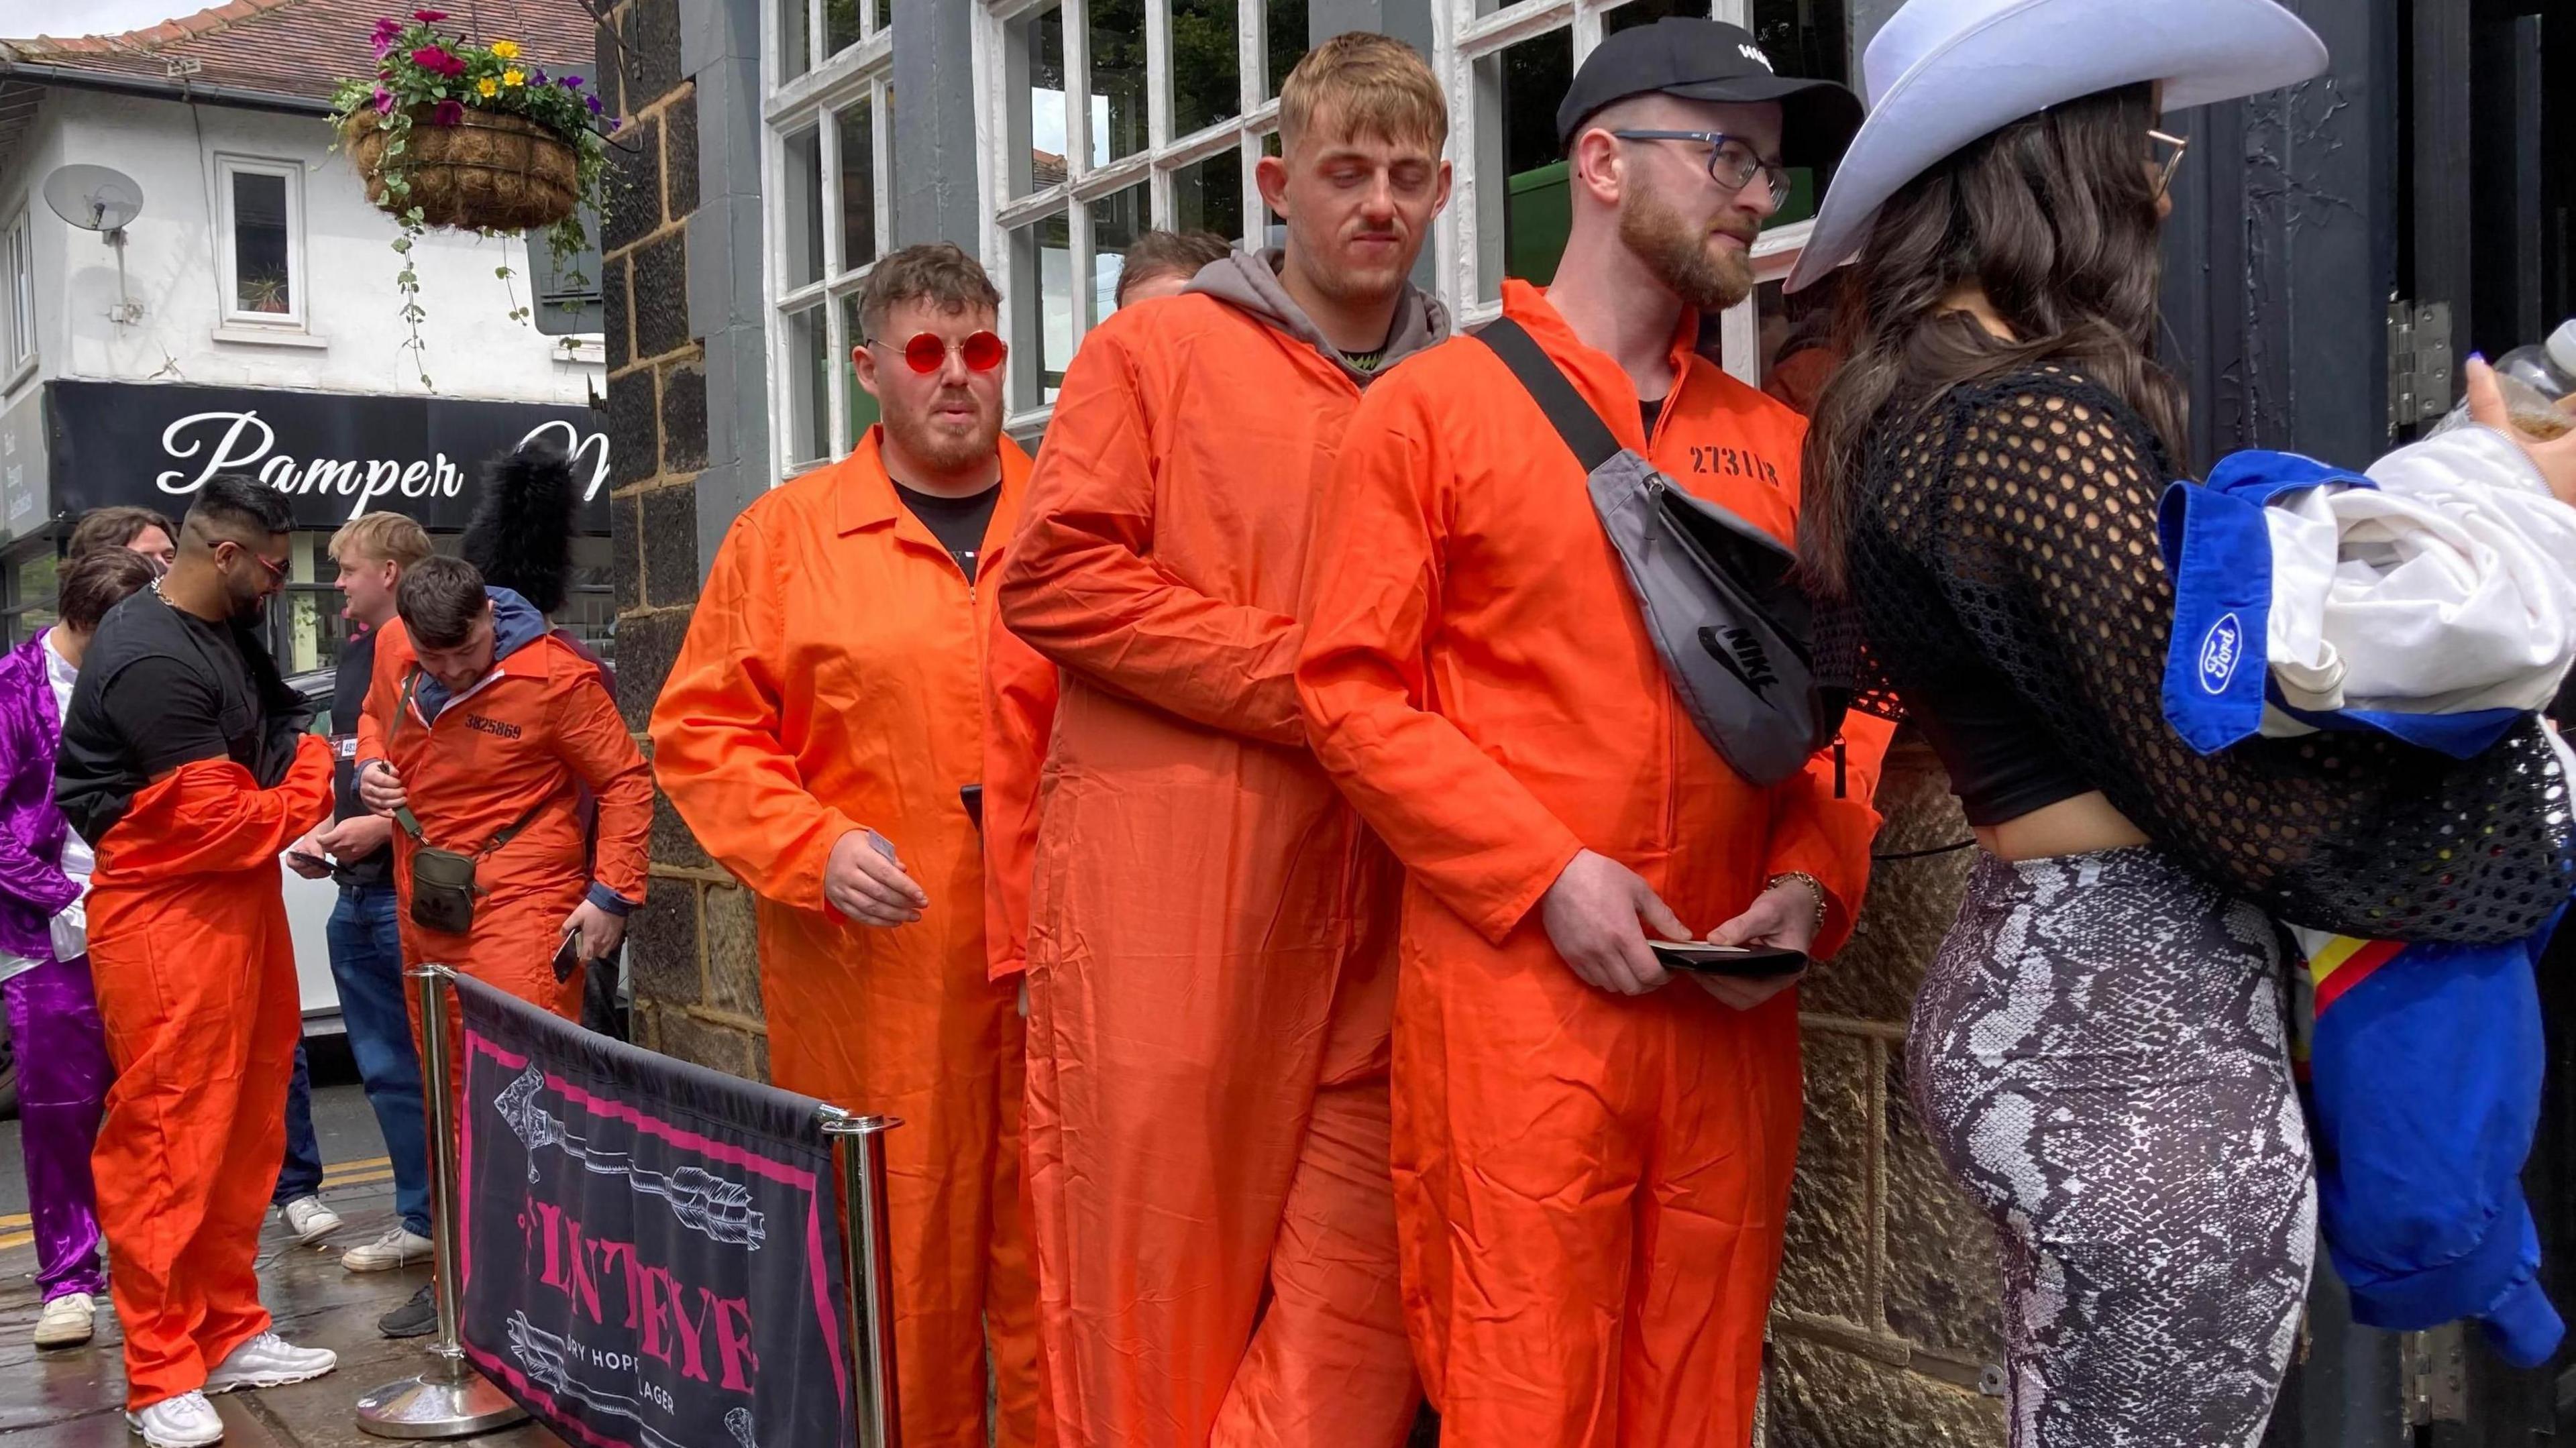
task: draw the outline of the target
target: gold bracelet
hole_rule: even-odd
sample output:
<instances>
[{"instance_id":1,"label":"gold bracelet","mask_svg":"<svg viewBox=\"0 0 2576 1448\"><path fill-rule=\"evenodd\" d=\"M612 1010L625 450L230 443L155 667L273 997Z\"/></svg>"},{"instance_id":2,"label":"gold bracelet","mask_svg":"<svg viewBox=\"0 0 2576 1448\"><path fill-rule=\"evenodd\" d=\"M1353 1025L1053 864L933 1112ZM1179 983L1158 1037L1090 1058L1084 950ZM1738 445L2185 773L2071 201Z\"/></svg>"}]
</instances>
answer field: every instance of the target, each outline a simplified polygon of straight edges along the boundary
<instances>
[{"instance_id":1,"label":"gold bracelet","mask_svg":"<svg viewBox=\"0 0 2576 1448\"><path fill-rule=\"evenodd\" d=\"M1815 898L1815 911L1811 929L1821 930L1829 910L1829 896L1819 880L1809 872L1791 871L1775 875L1766 880L1764 887L1765 892L1785 882L1796 882L1805 886Z\"/></svg>"}]
</instances>

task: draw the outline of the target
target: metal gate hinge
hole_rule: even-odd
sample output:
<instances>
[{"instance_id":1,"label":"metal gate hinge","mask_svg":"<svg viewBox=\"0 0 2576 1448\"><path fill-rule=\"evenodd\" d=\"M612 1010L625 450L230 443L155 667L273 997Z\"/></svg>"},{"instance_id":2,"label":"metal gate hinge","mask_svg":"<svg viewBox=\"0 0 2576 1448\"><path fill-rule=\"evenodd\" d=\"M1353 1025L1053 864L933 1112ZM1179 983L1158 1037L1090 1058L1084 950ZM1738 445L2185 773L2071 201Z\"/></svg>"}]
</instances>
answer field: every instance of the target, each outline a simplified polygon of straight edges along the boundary
<instances>
[{"instance_id":1,"label":"metal gate hinge","mask_svg":"<svg viewBox=\"0 0 2576 1448\"><path fill-rule=\"evenodd\" d=\"M2403 1334L2400 1339L2401 1375L2408 1424L2418 1426L2436 1423L2464 1423L2468 1420L2465 1352L2462 1324L2454 1322L2425 1332Z\"/></svg>"},{"instance_id":2,"label":"metal gate hinge","mask_svg":"<svg viewBox=\"0 0 2576 1448\"><path fill-rule=\"evenodd\" d=\"M2388 317L2388 427L2392 436L2405 429L2439 419L2453 407L2454 372L2451 341L2451 310L2448 302L2413 303L2392 301Z\"/></svg>"}]
</instances>

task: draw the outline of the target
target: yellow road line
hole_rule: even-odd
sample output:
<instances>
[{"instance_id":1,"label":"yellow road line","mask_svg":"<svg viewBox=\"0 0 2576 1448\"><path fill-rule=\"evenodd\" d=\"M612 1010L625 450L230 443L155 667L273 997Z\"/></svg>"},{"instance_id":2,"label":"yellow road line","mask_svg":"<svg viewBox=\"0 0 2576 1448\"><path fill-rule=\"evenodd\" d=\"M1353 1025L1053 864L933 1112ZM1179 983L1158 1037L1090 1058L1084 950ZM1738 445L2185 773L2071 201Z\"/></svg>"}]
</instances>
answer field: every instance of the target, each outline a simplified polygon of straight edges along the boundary
<instances>
[{"instance_id":1,"label":"yellow road line","mask_svg":"<svg viewBox=\"0 0 2576 1448\"><path fill-rule=\"evenodd\" d=\"M31 1231L0 1237L0 1250L8 1250L28 1245L34 1241L34 1235Z\"/></svg>"},{"instance_id":2,"label":"yellow road line","mask_svg":"<svg viewBox=\"0 0 2576 1448\"><path fill-rule=\"evenodd\" d=\"M329 1181L345 1173L353 1173L390 1166L390 1156L379 1156L373 1158L363 1159L331 1164L325 1167L325 1181Z\"/></svg>"}]
</instances>

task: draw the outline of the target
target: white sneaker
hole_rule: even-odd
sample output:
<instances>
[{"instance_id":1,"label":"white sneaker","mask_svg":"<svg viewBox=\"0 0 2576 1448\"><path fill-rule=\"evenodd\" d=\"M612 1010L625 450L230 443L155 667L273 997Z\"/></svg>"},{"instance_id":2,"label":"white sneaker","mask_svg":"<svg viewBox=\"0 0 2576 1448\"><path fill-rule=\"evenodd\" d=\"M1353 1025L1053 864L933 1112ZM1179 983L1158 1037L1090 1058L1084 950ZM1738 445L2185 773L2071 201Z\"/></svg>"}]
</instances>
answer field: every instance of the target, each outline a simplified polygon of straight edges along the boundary
<instances>
[{"instance_id":1,"label":"white sneaker","mask_svg":"<svg viewBox=\"0 0 2576 1448\"><path fill-rule=\"evenodd\" d=\"M281 1216L303 1245L313 1244L344 1226L342 1219L315 1195L307 1195L293 1199L280 1208Z\"/></svg>"},{"instance_id":2,"label":"white sneaker","mask_svg":"<svg viewBox=\"0 0 2576 1448\"><path fill-rule=\"evenodd\" d=\"M330 1350L297 1348L272 1332L264 1332L240 1345L209 1373L203 1392L215 1394L242 1388L270 1388L307 1380L334 1371L337 1355Z\"/></svg>"},{"instance_id":3,"label":"white sneaker","mask_svg":"<svg viewBox=\"0 0 2576 1448\"><path fill-rule=\"evenodd\" d=\"M429 1238L413 1233L398 1223L379 1238L344 1252L341 1259L344 1269L354 1273L386 1271L431 1260L435 1248Z\"/></svg>"},{"instance_id":4,"label":"white sneaker","mask_svg":"<svg viewBox=\"0 0 2576 1448\"><path fill-rule=\"evenodd\" d=\"M33 1333L33 1344L40 1348L74 1347L89 1342L94 1334L95 1299L89 1293L73 1292L53 1298L44 1304Z\"/></svg>"},{"instance_id":5,"label":"white sneaker","mask_svg":"<svg viewBox=\"0 0 2576 1448\"><path fill-rule=\"evenodd\" d=\"M209 1400L200 1392L190 1392L152 1404L126 1415L130 1428L141 1435L148 1448L200 1448L222 1441L224 1428Z\"/></svg>"}]
</instances>

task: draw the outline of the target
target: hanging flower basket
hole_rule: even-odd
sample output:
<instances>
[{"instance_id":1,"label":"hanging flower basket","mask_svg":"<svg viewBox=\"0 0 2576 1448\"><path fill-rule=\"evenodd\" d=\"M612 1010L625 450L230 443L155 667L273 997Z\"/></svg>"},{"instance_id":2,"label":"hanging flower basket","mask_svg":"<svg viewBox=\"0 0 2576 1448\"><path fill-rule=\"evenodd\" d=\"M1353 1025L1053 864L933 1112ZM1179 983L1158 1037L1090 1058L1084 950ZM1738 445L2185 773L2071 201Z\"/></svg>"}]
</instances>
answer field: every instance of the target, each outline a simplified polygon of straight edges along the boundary
<instances>
[{"instance_id":1,"label":"hanging flower basket","mask_svg":"<svg viewBox=\"0 0 2576 1448\"><path fill-rule=\"evenodd\" d=\"M399 197L388 190L386 154L392 135L371 106L346 119L343 141L365 185L368 201L398 216L415 207L424 226L492 231L520 231L549 227L574 215L581 193L577 149L559 134L520 115L467 108L452 126L433 125L428 107L414 107L399 174L409 183Z\"/></svg>"},{"instance_id":2,"label":"hanging flower basket","mask_svg":"<svg viewBox=\"0 0 2576 1448\"><path fill-rule=\"evenodd\" d=\"M331 120L362 181L369 201L396 219L400 311L416 361L422 347L416 244L429 227L470 230L489 235L542 230L558 265L589 248L585 215L603 211L608 172L606 136L620 128L579 74L550 77L506 37L479 46L437 26L450 17L436 10L419 10L406 19L378 19L370 42L380 64L372 77L343 80L335 92ZM523 323L530 315L512 290L510 317ZM506 283L514 272L505 264L495 270Z\"/></svg>"}]
</instances>

